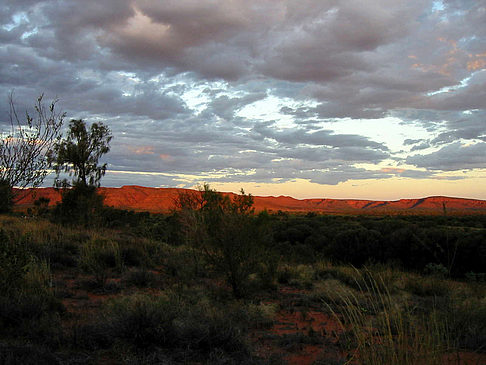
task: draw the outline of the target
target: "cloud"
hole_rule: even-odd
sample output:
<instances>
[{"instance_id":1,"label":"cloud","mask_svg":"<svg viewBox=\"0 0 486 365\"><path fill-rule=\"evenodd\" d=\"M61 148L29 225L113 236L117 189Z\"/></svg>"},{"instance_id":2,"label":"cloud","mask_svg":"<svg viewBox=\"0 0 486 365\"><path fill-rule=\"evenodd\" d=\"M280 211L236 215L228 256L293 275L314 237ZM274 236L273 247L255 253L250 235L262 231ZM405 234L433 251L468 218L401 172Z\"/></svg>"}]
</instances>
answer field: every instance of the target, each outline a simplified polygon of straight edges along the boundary
<instances>
[{"instance_id":1,"label":"cloud","mask_svg":"<svg viewBox=\"0 0 486 365\"><path fill-rule=\"evenodd\" d=\"M421 154L410 156L406 159L406 163L432 170L442 170L447 171L462 170L478 168L486 168L486 161L484 157L486 153L486 143L482 142L469 145L465 145L459 142L457 142L452 144L444 146L439 150L430 154L422 155Z\"/></svg>"},{"instance_id":2,"label":"cloud","mask_svg":"<svg viewBox=\"0 0 486 365\"><path fill-rule=\"evenodd\" d=\"M402 0L267 1L255 0L166 0L157 2L145 0L70 1L64 0L19 0L0 7L0 108L3 117L8 112L7 95L14 88L19 111L29 107L38 95L44 91L47 100L59 97L59 106L68 112L68 117L104 122L110 126L115 137L111 152L106 158L111 169L133 172L109 180L117 183L127 176L152 184L157 180L151 174L143 177L134 172L168 173L163 182L177 184L177 174L202 176L220 181L287 181L301 178L324 184L334 184L351 179L388 178L396 175L416 178L433 177L441 170L450 171L484 167L481 157L486 139L485 109L486 97L486 9L484 1L443 1L443 8L434 6L434 1ZM390 116L421 133L401 135L401 152L392 151L388 129ZM415 165L423 170L380 170L388 160ZM381 130L362 131L360 124L363 119L380 120ZM353 123L357 130L339 131L337 121ZM357 167L362 162L374 168Z\"/></svg>"}]
</instances>

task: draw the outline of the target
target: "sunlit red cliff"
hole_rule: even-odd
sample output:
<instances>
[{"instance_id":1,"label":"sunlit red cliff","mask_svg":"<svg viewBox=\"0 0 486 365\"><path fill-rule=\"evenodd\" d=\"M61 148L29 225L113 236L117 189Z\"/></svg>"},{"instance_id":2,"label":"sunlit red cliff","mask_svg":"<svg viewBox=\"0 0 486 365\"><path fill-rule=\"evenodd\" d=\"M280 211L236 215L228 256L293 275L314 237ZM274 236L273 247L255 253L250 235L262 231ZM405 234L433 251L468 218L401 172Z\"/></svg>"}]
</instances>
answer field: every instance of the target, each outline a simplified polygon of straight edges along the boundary
<instances>
[{"instance_id":1,"label":"sunlit red cliff","mask_svg":"<svg viewBox=\"0 0 486 365\"><path fill-rule=\"evenodd\" d=\"M363 214L448 214L486 214L486 201L469 199L437 196L417 199L404 199L393 201L382 201L339 199L297 199L285 196L271 197L264 197L254 196L254 207L257 212L265 209L271 212L283 211L292 212L309 212ZM103 195L105 205L128 210L156 212L166 212L176 207L174 203L180 193L189 190L174 188L153 188L137 186L124 186L120 188L99 188L99 192ZM44 197L50 200L49 205L53 206L61 200L61 193L53 188L39 188L37 189L28 189L20 192L19 199L16 204L19 208L31 206L35 200Z\"/></svg>"}]
</instances>

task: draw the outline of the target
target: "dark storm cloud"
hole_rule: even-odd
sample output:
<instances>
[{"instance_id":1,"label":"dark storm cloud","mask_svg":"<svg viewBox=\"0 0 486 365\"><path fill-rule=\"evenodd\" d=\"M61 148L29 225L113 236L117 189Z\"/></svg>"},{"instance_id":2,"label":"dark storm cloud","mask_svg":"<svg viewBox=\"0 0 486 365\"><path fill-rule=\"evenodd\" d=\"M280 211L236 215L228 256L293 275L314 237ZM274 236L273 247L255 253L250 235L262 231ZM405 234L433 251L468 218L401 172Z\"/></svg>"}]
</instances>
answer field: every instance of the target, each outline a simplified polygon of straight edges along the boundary
<instances>
[{"instance_id":1,"label":"dark storm cloud","mask_svg":"<svg viewBox=\"0 0 486 365\"><path fill-rule=\"evenodd\" d=\"M8 107L6 96L14 88L20 111L29 106L42 91L48 99L58 97L69 117L104 121L112 128L115 138L108 160L113 169L132 171L162 171L170 173L162 184L177 183L177 173L192 174L227 171L226 181L265 181L304 178L320 183L333 184L350 179L387 178L397 174L354 167L355 163L375 164L391 159L435 171L484 166L478 159L486 136L485 110L486 88L486 1L443 1L443 8L433 8L433 1L403 0L394 1L236 0L230 1L166 0L46 1L18 0L0 7L0 108L3 124ZM358 134L333 132L331 123L341 119L383 118L389 116L400 118L404 123L423 126L430 134L430 138L406 138L404 150L424 152L405 158L396 156L386 144ZM270 98L281 100L277 110L292 121L282 129L277 114L273 120L241 114L246 106L261 103ZM153 181L162 175L145 175L140 181ZM410 177L429 173L404 171ZM427 156L427 148L441 148ZM119 174L110 181L120 181L124 175Z\"/></svg>"}]
</instances>

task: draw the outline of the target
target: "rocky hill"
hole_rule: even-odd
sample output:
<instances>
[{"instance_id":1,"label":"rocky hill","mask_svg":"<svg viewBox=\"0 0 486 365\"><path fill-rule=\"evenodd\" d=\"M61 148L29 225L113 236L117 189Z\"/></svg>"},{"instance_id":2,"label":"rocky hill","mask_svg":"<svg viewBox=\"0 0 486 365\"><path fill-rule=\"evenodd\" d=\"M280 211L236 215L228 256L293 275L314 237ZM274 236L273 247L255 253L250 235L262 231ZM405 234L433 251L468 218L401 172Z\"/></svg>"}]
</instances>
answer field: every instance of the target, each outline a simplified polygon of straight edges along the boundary
<instances>
[{"instance_id":1,"label":"rocky hill","mask_svg":"<svg viewBox=\"0 0 486 365\"><path fill-rule=\"evenodd\" d=\"M314 212L342 214L445 214L486 214L486 201L470 199L437 196L415 199L404 199L393 201L354 200L346 199L296 199L288 196L268 197L254 196L254 206L257 211L267 210L271 212L283 211L292 212ZM106 205L122 209L155 212L167 212L175 207L174 202L180 193L187 192L196 192L192 190L173 188L153 188L137 186L124 186L120 188L99 188L99 192L105 197L104 201ZM32 206L35 200L44 197L50 200L49 205L54 205L62 199L59 191L53 188L38 188L32 189L18 190L19 198L17 205L19 209ZM224 193L229 195L233 193Z\"/></svg>"}]
</instances>

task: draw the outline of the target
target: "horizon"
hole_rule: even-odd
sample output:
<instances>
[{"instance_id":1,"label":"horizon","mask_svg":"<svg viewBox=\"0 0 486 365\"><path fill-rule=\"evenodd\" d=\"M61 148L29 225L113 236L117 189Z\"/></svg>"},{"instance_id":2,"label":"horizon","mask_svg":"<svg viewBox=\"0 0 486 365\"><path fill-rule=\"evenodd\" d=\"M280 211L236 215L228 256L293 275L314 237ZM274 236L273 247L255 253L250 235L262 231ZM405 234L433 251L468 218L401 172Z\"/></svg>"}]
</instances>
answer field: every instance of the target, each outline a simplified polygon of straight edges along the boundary
<instances>
[{"instance_id":1,"label":"horizon","mask_svg":"<svg viewBox=\"0 0 486 365\"><path fill-rule=\"evenodd\" d=\"M433 195L400 198L396 199L377 199L355 198L334 198L318 196L305 198L300 198L289 195L266 195L254 194L246 190L244 194L249 194L255 197L272 198L291 198L297 200L311 200L315 199L317 200L321 199L326 200L345 200L376 201L386 201L391 202L403 200L418 200L434 198L462 199L465 200L475 200L486 201L486 199L482 199L459 196ZM98 188L118 189L134 187L138 188L159 189L166 189L185 190L198 191L198 187L187 188L167 187L153 187L134 184L126 184L128 185L116 186L101 186ZM22 189L63 189L52 186L40 186L36 188L28 187ZM225 194L239 194L239 191L224 191L216 190L219 192ZM23 188L15 188L19 190Z\"/></svg>"},{"instance_id":2,"label":"horizon","mask_svg":"<svg viewBox=\"0 0 486 365\"><path fill-rule=\"evenodd\" d=\"M255 196L290 196L296 199L349 199L387 201L435 196L486 200L486 2L446 0L349 1L281 0L273 1L247 0L199 2L191 0L148 2L144 0L71 1L29 0L5 5L0 17L0 135L10 126L8 96L11 91L19 115L31 109L40 93L47 103L58 98L57 108L67 113L65 130L70 119L83 119L89 123L104 122L114 133L110 152L101 159L109 165L101 184L107 187L130 185L153 187L193 188L206 182L219 191L238 192L241 188ZM53 185L50 175L43 185Z\"/></svg>"}]
</instances>

